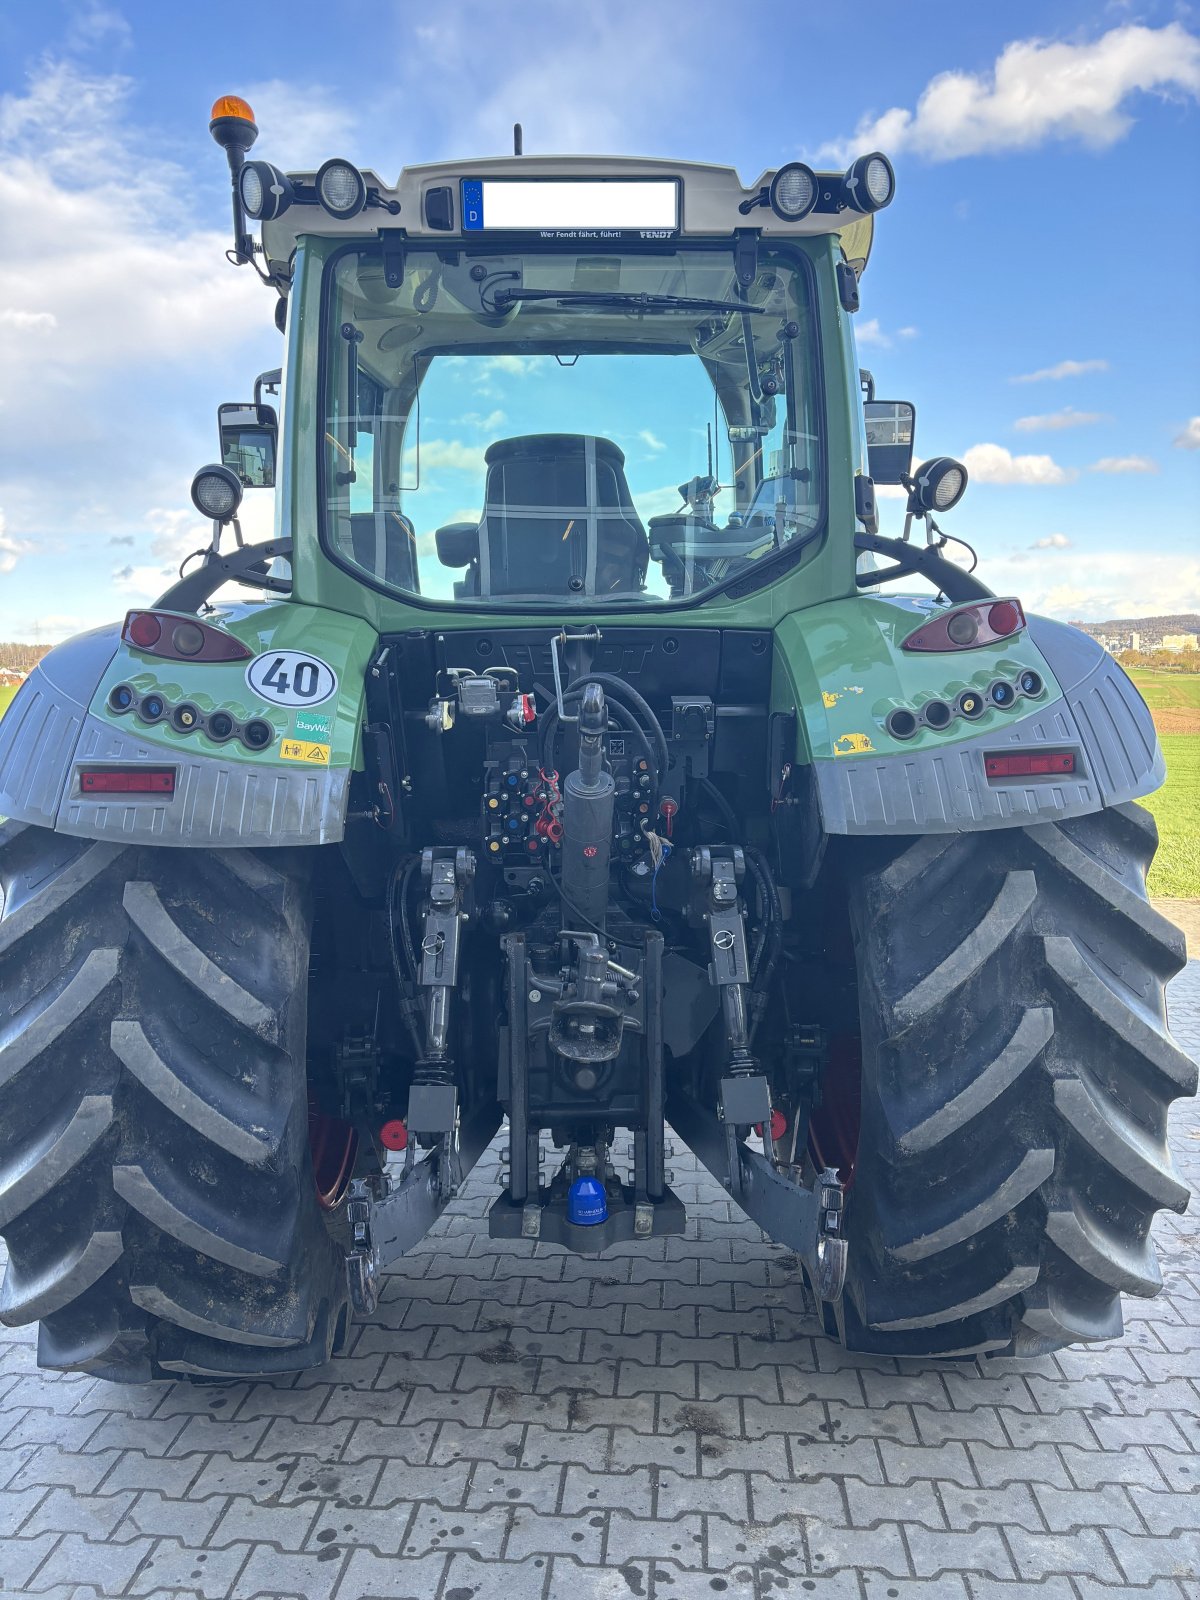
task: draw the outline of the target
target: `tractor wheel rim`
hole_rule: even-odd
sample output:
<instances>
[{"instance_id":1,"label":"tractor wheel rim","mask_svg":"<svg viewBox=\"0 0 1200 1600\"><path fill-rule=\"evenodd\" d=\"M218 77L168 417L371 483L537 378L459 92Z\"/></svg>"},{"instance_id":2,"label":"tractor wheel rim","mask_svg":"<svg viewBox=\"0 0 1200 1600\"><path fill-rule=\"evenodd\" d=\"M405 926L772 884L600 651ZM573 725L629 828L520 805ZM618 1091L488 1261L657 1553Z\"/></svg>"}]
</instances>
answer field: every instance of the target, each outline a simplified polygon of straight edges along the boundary
<instances>
[{"instance_id":1,"label":"tractor wheel rim","mask_svg":"<svg viewBox=\"0 0 1200 1600\"><path fill-rule=\"evenodd\" d=\"M315 1189L319 1205L325 1210L334 1210L343 1200L353 1172L358 1146L358 1135L352 1124L322 1112L310 1105L309 1112L309 1143Z\"/></svg>"}]
</instances>

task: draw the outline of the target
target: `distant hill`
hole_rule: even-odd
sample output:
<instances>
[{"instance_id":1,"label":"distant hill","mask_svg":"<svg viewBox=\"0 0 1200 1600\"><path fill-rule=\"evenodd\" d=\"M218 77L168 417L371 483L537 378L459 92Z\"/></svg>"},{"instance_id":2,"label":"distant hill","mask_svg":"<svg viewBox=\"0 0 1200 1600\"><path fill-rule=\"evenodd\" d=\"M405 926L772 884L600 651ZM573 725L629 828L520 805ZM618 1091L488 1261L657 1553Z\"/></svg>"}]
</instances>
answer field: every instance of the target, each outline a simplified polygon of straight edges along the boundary
<instances>
[{"instance_id":1,"label":"distant hill","mask_svg":"<svg viewBox=\"0 0 1200 1600\"><path fill-rule=\"evenodd\" d=\"M1093 637L1105 641L1134 634L1138 635L1138 648L1144 651L1159 648L1165 635L1188 634L1200 634L1200 612L1149 617L1117 619L1100 622L1087 622L1077 621L1070 624Z\"/></svg>"}]
</instances>

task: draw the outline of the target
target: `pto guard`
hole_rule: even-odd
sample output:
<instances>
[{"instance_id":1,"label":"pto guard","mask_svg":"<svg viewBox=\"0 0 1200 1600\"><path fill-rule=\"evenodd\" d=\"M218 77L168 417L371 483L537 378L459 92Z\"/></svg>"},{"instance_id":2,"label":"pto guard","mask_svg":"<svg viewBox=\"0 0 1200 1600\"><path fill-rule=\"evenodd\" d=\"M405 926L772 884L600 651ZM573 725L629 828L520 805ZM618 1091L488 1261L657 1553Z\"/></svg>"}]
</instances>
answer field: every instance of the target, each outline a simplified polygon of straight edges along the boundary
<instances>
[{"instance_id":1,"label":"pto guard","mask_svg":"<svg viewBox=\"0 0 1200 1600\"><path fill-rule=\"evenodd\" d=\"M909 835L1026 826L1091 814L1150 793L1165 780L1165 767L1150 714L1128 676L1098 643L1072 626L1034 616L1023 632L986 647L938 653L906 653L901 642L928 617L932 602L908 597L865 596L823 604L785 618L777 627L777 655L791 684L802 725L796 754L817 797L823 832L830 835ZM1069 749L1076 758L1071 776L988 780L984 753L1048 750ZM888 732L888 714L902 709L917 712L935 697L951 704L968 689L986 700L984 712L971 719L955 715L946 728L923 727L903 741ZM1039 692L1001 708L986 698L990 683L1016 681L1029 670L1042 681Z\"/></svg>"},{"instance_id":2,"label":"pto guard","mask_svg":"<svg viewBox=\"0 0 1200 1600\"><path fill-rule=\"evenodd\" d=\"M205 663L161 658L122 643L119 623L94 630L54 649L30 674L0 722L0 815L85 838L179 846L299 846L335 842L343 836L351 772L358 761L364 678L377 635L367 624L339 613L290 602L220 606L203 619L241 640L253 654L249 660ZM160 695L169 708L187 701L205 717L221 709L241 725L258 718L271 726L275 735L265 750L252 750L235 738L218 743L201 728L180 733L165 719L151 724L109 708L109 694L119 684L131 685L137 696ZM337 681L332 693L312 707L276 703L249 685L249 670L271 653L292 652L328 667ZM83 796L78 771L88 765L170 765L176 771L173 796Z\"/></svg>"}]
</instances>

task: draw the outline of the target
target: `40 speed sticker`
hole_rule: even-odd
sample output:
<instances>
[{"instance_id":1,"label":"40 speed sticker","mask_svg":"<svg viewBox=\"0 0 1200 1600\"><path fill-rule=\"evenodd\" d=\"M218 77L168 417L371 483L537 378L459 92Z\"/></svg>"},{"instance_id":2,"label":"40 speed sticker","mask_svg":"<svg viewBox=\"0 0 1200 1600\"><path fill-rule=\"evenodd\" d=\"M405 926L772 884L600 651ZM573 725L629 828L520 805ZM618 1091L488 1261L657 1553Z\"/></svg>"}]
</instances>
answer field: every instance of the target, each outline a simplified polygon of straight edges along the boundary
<instances>
[{"instance_id":1,"label":"40 speed sticker","mask_svg":"<svg viewBox=\"0 0 1200 1600\"><path fill-rule=\"evenodd\" d=\"M337 675L329 665L320 659L295 650L279 650L262 653L252 661L246 671L246 680L252 691L268 703L283 707L307 707L321 704L335 694L338 684Z\"/></svg>"}]
</instances>

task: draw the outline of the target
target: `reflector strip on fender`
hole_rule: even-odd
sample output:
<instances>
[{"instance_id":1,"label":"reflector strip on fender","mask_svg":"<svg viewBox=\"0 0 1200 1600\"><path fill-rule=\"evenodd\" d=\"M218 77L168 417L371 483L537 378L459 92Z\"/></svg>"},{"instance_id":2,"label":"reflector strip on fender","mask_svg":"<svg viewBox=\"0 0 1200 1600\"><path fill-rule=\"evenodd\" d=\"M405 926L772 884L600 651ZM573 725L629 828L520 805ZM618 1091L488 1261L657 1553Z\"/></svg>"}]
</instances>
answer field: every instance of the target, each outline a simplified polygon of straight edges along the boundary
<instances>
[{"instance_id":1,"label":"reflector strip on fender","mask_svg":"<svg viewBox=\"0 0 1200 1600\"><path fill-rule=\"evenodd\" d=\"M105 769L82 769L79 773L80 794L150 794L174 796L176 773L175 768L138 768L121 770Z\"/></svg>"},{"instance_id":2,"label":"reflector strip on fender","mask_svg":"<svg viewBox=\"0 0 1200 1600\"><path fill-rule=\"evenodd\" d=\"M988 779L1017 778L1021 777L1070 775L1076 772L1076 759L1074 751L1062 750L1030 752L985 754L985 769Z\"/></svg>"}]
</instances>

